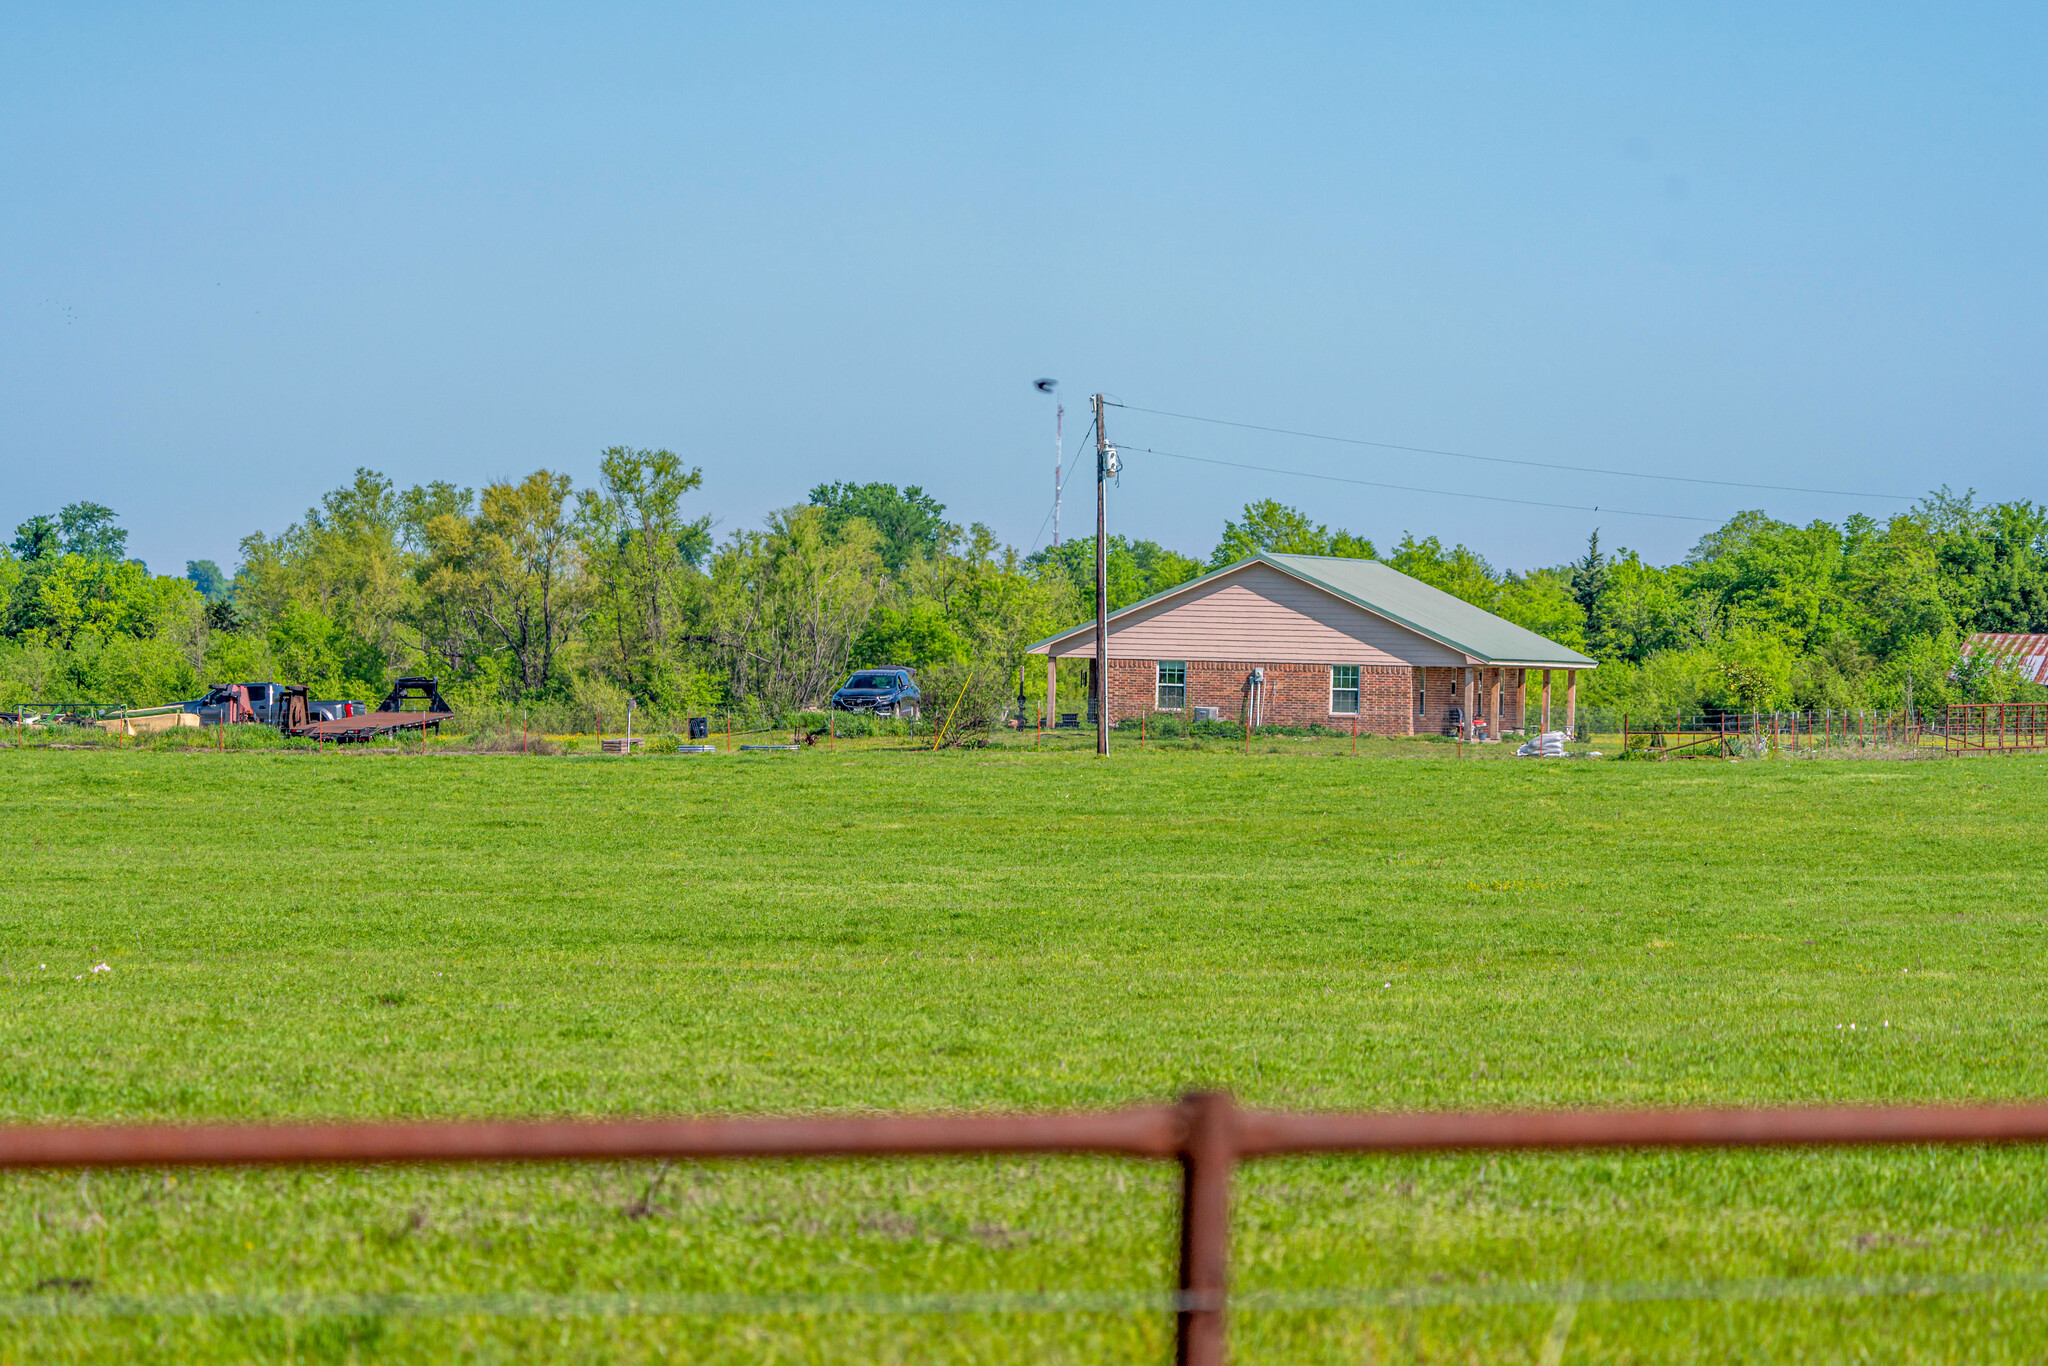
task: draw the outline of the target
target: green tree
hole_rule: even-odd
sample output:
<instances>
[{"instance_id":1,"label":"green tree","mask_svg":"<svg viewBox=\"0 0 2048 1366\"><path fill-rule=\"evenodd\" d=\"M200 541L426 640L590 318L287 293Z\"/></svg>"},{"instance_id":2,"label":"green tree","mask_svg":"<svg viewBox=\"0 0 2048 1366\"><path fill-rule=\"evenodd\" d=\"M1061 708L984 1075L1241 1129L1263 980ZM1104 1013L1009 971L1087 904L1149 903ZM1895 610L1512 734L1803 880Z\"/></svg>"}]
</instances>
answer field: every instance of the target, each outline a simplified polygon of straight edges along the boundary
<instances>
[{"instance_id":1,"label":"green tree","mask_svg":"<svg viewBox=\"0 0 2048 1366\"><path fill-rule=\"evenodd\" d=\"M229 595L230 585L228 578L213 560L186 561L186 578L209 604L220 601Z\"/></svg>"},{"instance_id":2,"label":"green tree","mask_svg":"<svg viewBox=\"0 0 2048 1366\"><path fill-rule=\"evenodd\" d=\"M880 482L861 484L844 482L818 485L810 491L809 503L825 511L828 531L837 536L851 519L863 520L876 531L882 565L893 574L917 554L931 554L958 534L944 519L945 508L916 485L903 488Z\"/></svg>"},{"instance_id":3,"label":"green tree","mask_svg":"<svg viewBox=\"0 0 2048 1366\"><path fill-rule=\"evenodd\" d=\"M55 556L44 555L27 563L14 583L7 604L5 635L14 636L33 634L47 643L68 647L87 634L101 639L116 635L144 638L155 636L167 622L199 602L196 592L183 578L152 577L140 563L67 553Z\"/></svg>"},{"instance_id":4,"label":"green tree","mask_svg":"<svg viewBox=\"0 0 2048 1366\"><path fill-rule=\"evenodd\" d=\"M36 515L19 525L11 549L15 560L29 562L63 553L62 536L56 522L47 516Z\"/></svg>"},{"instance_id":5,"label":"green tree","mask_svg":"<svg viewBox=\"0 0 2048 1366\"><path fill-rule=\"evenodd\" d=\"M918 600L899 606L887 604L876 607L849 651L848 665L850 669L894 665L926 669L941 663L963 663L969 658L970 646L946 612L937 602Z\"/></svg>"},{"instance_id":6,"label":"green tree","mask_svg":"<svg viewBox=\"0 0 2048 1366\"><path fill-rule=\"evenodd\" d=\"M1238 520L1225 522L1223 534L1210 559L1209 568L1221 568L1261 552L1374 559L1378 556L1371 541L1341 529L1333 532L1326 526L1315 523L1299 509L1268 499L1247 504Z\"/></svg>"},{"instance_id":7,"label":"green tree","mask_svg":"<svg viewBox=\"0 0 2048 1366\"><path fill-rule=\"evenodd\" d=\"M432 561L424 582L428 593L443 600L477 637L481 648L505 650L513 663L513 687L519 695L536 694L567 681L558 671L556 658L588 615L588 584L583 574L567 476L540 469L521 482L486 485L473 518L447 512L435 517L426 532Z\"/></svg>"},{"instance_id":8,"label":"green tree","mask_svg":"<svg viewBox=\"0 0 2048 1366\"><path fill-rule=\"evenodd\" d=\"M1584 634L1582 608L1573 595L1568 574L1556 568L1502 576L1492 609L1502 617L1568 647L1584 651L1590 648Z\"/></svg>"},{"instance_id":9,"label":"green tree","mask_svg":"<svg viewBox=\"0 0 2048 1366\"><path fill-rule=\"evenodd\" d=\"M763 530L737 532L713 558L707 619L727 672L729 696L741 705L755 705L775 714L822 702L844 673L853 644L868 623L881 592L884 572L878 533L862 518L849 519L834 533L825 510L806 505L775 513Z\"/></svg>"},{"instance_id":10,"label":"green tree","mask_svg":"<svg viewBox=\"0 0 2048 1366\"><path fill-rule=\"evenodd\" d=\"M1639 663L1662 651L1686 648L1700 643L1697 611L1687 595L1687 572L1683 567L1661 568L1645 564L1637 552L1624 549L1606 564L1599 602L1599 635L1587 643L1600 659Z\"/></svg>"},{"instance_id":11,"label":"green tree","mask_svg":"<svg viewBox=\"0 0 2048 1366\"><path fill-rule=\"evenodd\" d=\"M412 494L400 495L390 480L375 471L359 467L351 482L322 496L320 503L274 538L255 532L241 541L241 561L233 582L234 617L230 622L264 634L295 605L311 609L383 656L385 672L422 663L447 642L428 629L421 581L429 566L407 512ZM459 645L448 655L452 664L463 658Z\"/></svg>"},{"instance_id":12,"label":"green tree","mask_svg":"<svg viewBox=\"0 0 2048 1366\"><path fill-rule=\"evenodd\" d=\"M1499 577L1483 557L1462 544L1446 549L1434 535L1417 541L1411 534L1406 533L1387 563L1401 572L1487 610L1494 610L1500 598L1501 586Z\"/></svg>"},{"instance_id":13,"label":"green tree","mask_svg":"<svg viewBox=\"0 0 2048 1366\"><path fill-rule=\"evenodd\" d=\"M65 506L58 514L57 525L66 553L92 559L119 560L125 558L128 533L115 525L116 515L112 509L92 502L82 501Z\"/></svg>"},{"instance_id":14,"label":"green tree","mask_svg":"<svg viewBox=\"0 0 2048 1366\"><path fill-rule=\"evenodd\" d=\"M1580 612L1582 637L1588 641L1598 639L1601 633L1600 616L1601 601L1607 584L1607 562L1599 547L1599 535L1597 528L1589 534L1587 553L1570 567L1569 580L1571 594Z\"/></svg>"},{"instance_id":15,"label":"green tree","mask_svg":"<svg viewBox=\"0 0 2048 1366\"><path fill-rule=\"evenodd\" d=\"M1117 610L1199 576L1203 569L1198 561L1149 541L1135 541L1114 534L1110 535L1104 560L1110 610ZM1079 603L1080 615L1093 615L1095 600L1094 538L1064 541L1060 546L1045 548L1023 561L1025 569L1053 574L1065 580Z\"/></svg>"},{"instance_id":16,"label":"green tree","mask_svg":"<svg viewBox=\"0 0 2048 1366\"><path fill-rule=\"evenodd\" d=\"M685 519L681 501L703 483L701 468L686 468L671 451L612 447L601 455L599 486L579 494L578 521L594 608L584 636L594 650L593 667L629 694L658 705L678 705L692 681L690 619L701 601L703 577L692 564L695 547L709 536L710 518Z\"/></svg>"}]
</instances>

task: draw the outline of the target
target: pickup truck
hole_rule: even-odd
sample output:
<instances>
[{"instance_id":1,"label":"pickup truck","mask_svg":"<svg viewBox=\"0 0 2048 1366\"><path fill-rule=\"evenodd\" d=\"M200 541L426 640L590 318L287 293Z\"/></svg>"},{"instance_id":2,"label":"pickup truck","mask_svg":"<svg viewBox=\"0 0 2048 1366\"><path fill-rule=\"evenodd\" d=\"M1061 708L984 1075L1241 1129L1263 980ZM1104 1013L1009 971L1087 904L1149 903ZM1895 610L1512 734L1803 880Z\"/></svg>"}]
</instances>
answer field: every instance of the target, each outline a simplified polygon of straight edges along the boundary
<instances>
[{"instance_id":1,"label":"pickup truck","mask_svg":"<svg viewBox=\"0 0 2048 1366\"><path fill-rule=\"evenodd\" d=\"M185 711L198 715L202 725L249 723L280 725L286 720L286 686L273 683L219 684L202 697L180 703ZM355 700L308 701L307 708L309 721L332 720L369 714L368 704Z\"/></svg>"}]
</instances>

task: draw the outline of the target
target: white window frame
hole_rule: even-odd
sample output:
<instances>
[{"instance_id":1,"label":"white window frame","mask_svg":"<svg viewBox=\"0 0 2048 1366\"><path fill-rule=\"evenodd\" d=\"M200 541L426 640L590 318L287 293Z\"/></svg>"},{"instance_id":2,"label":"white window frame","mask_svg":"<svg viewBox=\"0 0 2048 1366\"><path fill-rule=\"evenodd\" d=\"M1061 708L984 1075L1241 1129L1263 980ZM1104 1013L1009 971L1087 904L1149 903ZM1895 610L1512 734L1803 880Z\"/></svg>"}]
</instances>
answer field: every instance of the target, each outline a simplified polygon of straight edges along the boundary
<instances>
[{"instance_id":1,"label":"white window frame","mask_svg":"<svg viewBox=\"0 0 2048 1366\"><path fill-rule=\"evenodd\" d=\"M1155 664L1155 710L1178 712L1185 709L1187 693L1187 661L1176 661L1158 660ZM1179 683L1170 685L1166 680L1168 668L1178 669ZM1165 700L1168 688L1178 690L1179 700L1171 705Z\"/></svg>"},{"instance_id":2,"label":"white window frame","mask_svg":"<svg viewBox=\"0 0 2048 1366\"><path fill-rule=\"evenodd\" d=\"M1362 699L1362 668L1356 665L1330 665L1330 715L1355 716L1360 714ZM1350 670L1352 686L1348 688L1339 688L1338 683L1338 670ZM1351 705L1348 710L1339 707L1338 702L1339 693L1350 693Z\"/></svg>"}]
</instances>

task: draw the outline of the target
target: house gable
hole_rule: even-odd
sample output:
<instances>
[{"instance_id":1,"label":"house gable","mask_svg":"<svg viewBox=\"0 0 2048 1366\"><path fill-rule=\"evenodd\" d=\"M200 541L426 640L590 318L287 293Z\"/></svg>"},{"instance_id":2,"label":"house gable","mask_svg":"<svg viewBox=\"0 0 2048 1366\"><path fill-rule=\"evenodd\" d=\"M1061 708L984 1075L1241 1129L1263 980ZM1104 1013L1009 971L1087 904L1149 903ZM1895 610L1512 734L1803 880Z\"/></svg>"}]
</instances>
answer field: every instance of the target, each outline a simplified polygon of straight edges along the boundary
<instances>
[{"instance_id":1,"label":"house gable","mask_svg":"<svg viewBox=\"0 0 2048 1366\"><path fill-rule=\"evenodd\" d=\"M1108 653L1112 659L1168 659L1395 665L1454 666L1469 663L1467 655L1262 561L1252 560L1112 617ZM1091 623L1048 643L1055 658L1093 657L1094 635Z\"/></svg>"}]
</instances>

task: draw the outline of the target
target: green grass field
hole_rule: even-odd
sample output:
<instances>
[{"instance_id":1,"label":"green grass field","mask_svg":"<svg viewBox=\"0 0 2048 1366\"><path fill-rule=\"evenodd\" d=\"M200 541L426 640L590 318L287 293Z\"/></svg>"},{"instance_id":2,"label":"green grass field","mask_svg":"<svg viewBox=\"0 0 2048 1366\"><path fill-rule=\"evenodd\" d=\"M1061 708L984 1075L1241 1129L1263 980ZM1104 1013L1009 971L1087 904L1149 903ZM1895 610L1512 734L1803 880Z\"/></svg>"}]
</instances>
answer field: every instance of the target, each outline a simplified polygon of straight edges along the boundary
<instances>
[{"instance_id":1,"label":"green grass field","mask_svg":"<svg viewBox=\"0 0 2048 1366\"><path fill-rule=\"evenodd\" d=\"M969 1109L1116 1105L1222 1085L1251 1105L1341 1108L1952 1100L2046 1095L2043 760L1516 763L1422 743L1260 743L1256 751L915 751L884 740L796 754L617 759L355 752L0 751L0 1117L8 1121ZM1061 1312L819 1313L804 1295L1157 1292L1171 1285L1176 1174L1139 1162L994 1160L0 1177L0 1361L1166 1361L1167 1317L1114 1303ZM1499 1303L1523 1286L1719 1284L1720 1298L1588 1300L1570 1321L1562 1361L2041 1361L2047 1347L2048 1161L2032 1149L1892 1152L1310 1159L1245 1166L1237 1188L1234 1347L1238 1362L1537 1362L1559 1318L1551 1303ZM1829 1297L1816 1278L2020 1276L1998 1291ZM622 1297L700 1293L797 1297L742 1314L616 1314ZM1287 1294L1406 1288L1453 1304L1313 1304ZM396 1293L418 1313L348 1299Z\"/></svg>"}]
</instances>

